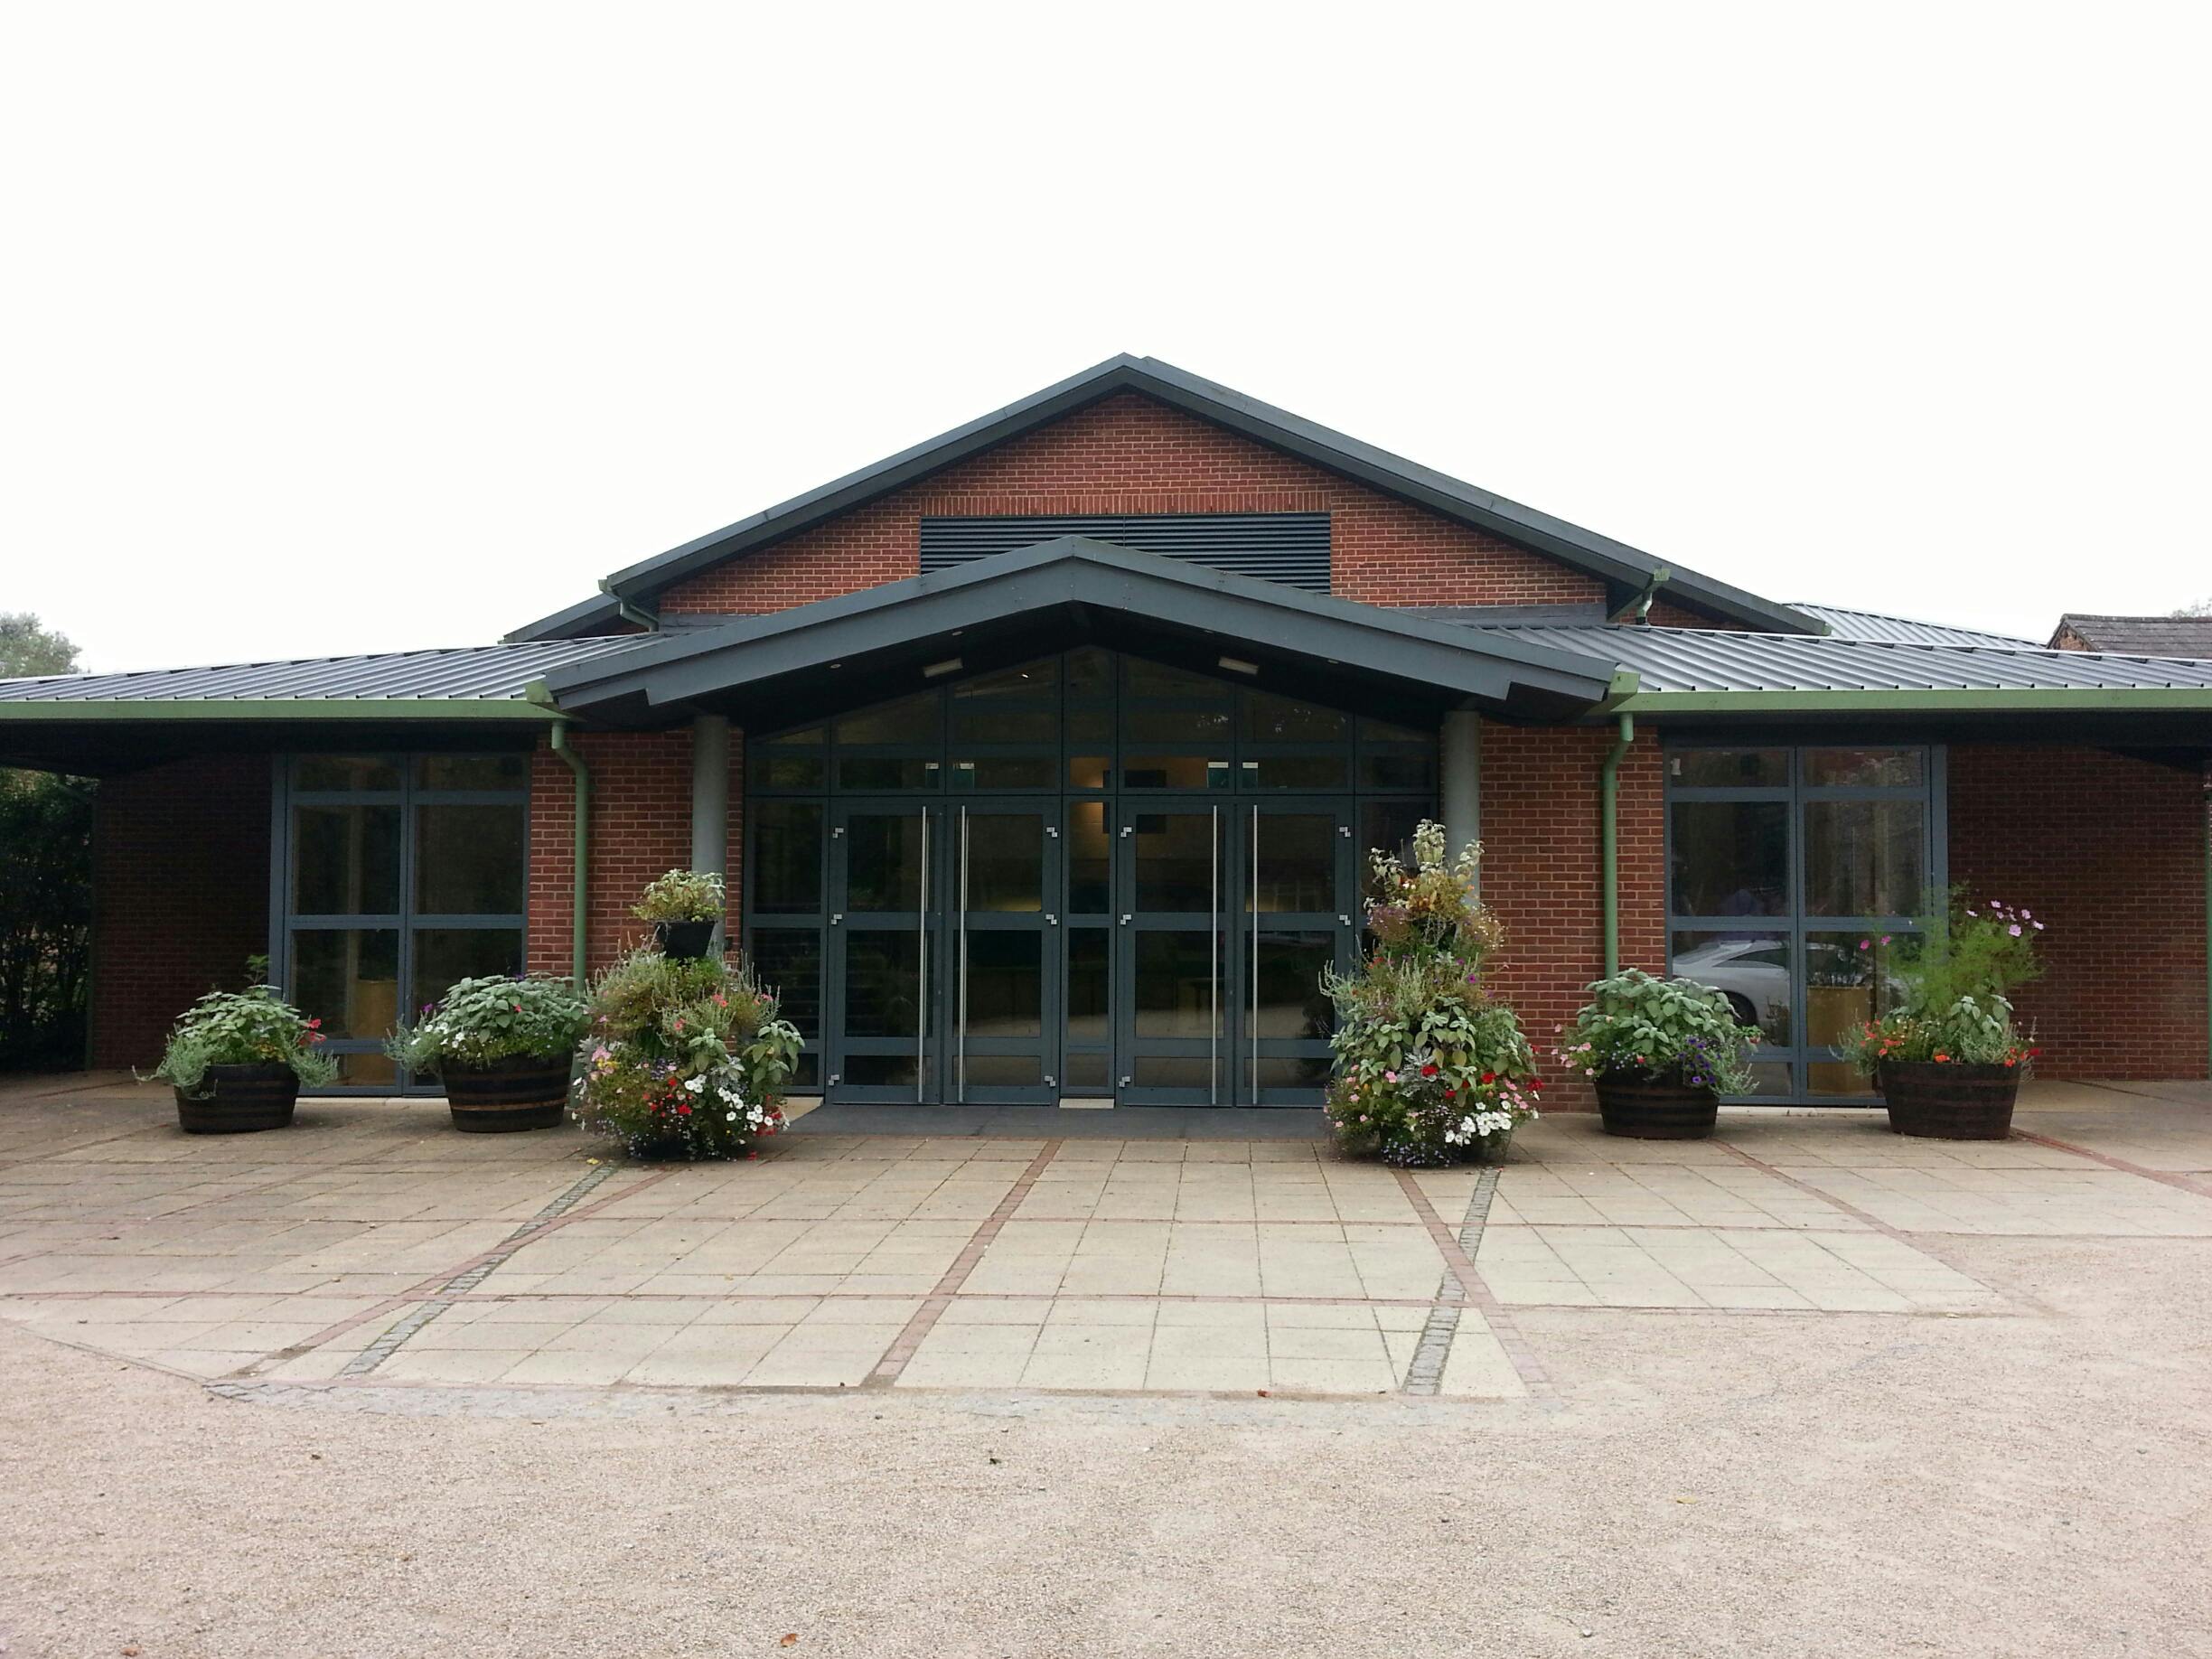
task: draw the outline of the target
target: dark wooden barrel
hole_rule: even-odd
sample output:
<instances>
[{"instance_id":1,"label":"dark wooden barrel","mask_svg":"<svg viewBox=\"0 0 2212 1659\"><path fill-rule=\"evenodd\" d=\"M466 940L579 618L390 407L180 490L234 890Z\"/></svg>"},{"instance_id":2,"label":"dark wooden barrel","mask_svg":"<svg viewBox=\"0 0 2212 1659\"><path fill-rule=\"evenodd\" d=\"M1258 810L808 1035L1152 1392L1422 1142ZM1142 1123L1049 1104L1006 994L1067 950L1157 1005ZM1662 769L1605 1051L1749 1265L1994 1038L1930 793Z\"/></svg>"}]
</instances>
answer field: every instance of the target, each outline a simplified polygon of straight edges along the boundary
<instances>
[{"instance_id":1,"label":"dark wooden barrel","mask_svg":"<svg viewBox=\"0 0 2212 1659\"><path fill-rule=\"evenodd\" d=\"M1608 1134L1639 1139L1685 1139L1709 1138L1717 1125L1718 1093L1714 1089L1636 1076L1603 1073L1595 1081L1603 1127Z\"/></svg>"},{"instance_id":2,"label":"dark wooden barrel","mask_svg":"<svg viewBox=\"0 0 2212 1659\"><path fill-rule=\"evenodd\" d=\"M439 1070L455 1128L466 1132L508 1132L557 1126L567 1110L571 1061L566 1054L554 1059L519 1054L473 1066L446 1061Z\"/></svg>"},{"instance_id":3,"label":"dark wooden barrel","mask_svg":"<svg viewBox=\"0 0 2212 1659\"><path fill-rule=\"evenodd\" d=\"M280 1063L210 1065L201 1085L203 1093L196 1098L179 1089L175 1092L180 1125L187 1133L211 1134L249 1132L286 1127L293 1121L300 1083L290 1066Z\"/></svg>"},{"instance_id":4,"label":"dark wooden barrel","mask_svg":"<svg viewBox=\"0 0 2212 1659\"><path fill-rule=\"evenodd\" d=\"M2008 1139L2020 1078L2018 1066L1926 1062L1887 1062L1880 1066L1878 1081L1894 1132L1915 1137L1974 1140Z\"/></svg>"}]
</instances>

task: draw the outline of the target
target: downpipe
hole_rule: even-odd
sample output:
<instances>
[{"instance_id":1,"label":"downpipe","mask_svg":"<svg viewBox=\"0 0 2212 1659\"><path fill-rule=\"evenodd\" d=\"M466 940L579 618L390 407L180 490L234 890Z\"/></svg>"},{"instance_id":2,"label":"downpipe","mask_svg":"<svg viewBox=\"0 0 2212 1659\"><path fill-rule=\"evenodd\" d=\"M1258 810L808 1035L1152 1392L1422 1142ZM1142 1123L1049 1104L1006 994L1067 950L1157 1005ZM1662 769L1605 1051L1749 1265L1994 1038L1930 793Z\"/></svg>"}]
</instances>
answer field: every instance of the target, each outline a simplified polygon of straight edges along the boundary
<instances>
[{"instance_id":1,"label":"downpipe","mask_svg":"<svg viewBox=\"0 0 2212 1659\"><path fill-rule=\"evenodd\" d=\"M1620 969L1617 822L1618 767L1635 739L1634 715L1623 712L1617 716L1617 738L1602 763L1600 774L1601 863L1605 976L1611 979Z\"/></svg>"}]
</instances>

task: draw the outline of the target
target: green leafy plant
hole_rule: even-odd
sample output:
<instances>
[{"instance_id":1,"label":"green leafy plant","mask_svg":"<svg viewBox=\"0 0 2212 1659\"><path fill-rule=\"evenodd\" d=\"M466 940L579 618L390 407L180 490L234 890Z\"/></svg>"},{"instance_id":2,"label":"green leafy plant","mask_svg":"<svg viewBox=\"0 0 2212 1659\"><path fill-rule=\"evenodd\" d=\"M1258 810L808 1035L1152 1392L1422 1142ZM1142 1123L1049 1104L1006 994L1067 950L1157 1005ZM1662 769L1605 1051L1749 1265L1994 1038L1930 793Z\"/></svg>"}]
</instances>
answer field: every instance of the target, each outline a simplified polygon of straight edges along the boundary
<instances>
[{"instance_id":1,"label":"green leafy plant","mask_svg":"<svg viewBox=\"0 0 2212 1659\"><path fill-rule=\"evenodd\" d=\"M1919 920L1916 934L1901 940L1887 973L1898 1002L1895 1009L1849 1031L1838 1045L1868 1077L1876 1079L1884 1063L1999 1065L2028 1072L2039 1051L2016 1024L2010 991L2041 973L2037 943L2046 926L2030 911L1997 901L1971 902L1964 889L1954 889L1946 912ZM1859 948L1872 954L1878 943L1868 939Z\"/></svg>"},{"instance_id":2,"label":"green leafy plant","mask_svg":"<svg viewBox=\"0 0 2212 1659\"><path fill-rule=\"evenodd\" d=\"M634 1155L721 1158L741 1155L784 1124L778 1100L797 1062L803 1038L781 1015L776 999L743 967L731 968L724 960L675 961L642 950L608 968L595 984L590 1009L590 1044L576 1089L574 1116L586 1126L619 1140Z\"/></svg>"},{"instance_id":3,"label":"green leafy plant","mask_svg":"<svg viewBox=\"0 0 2212 1659\"><path fill-rule=\"evenodd\" d=\"M437 1002L424 1006L419 1021L397 1032L386 1044L386 1053L410 1071L435 1073L449 1063L473 1066L520 1055L551 1060L570 1054L589 1026L589 1008L565 979L488 975L457 981Z\"/></svg>"},{"instance_id":4,"label":"green leafy plant","mask_svg":"<svg viewBox=\"0 0 2212 1659\"><path fill-rule=\"evenodd\" d=\"M1561 1062L1592 1079L1609 1074L1712 1089L1722 1094L1748 1094L1755 1085L1749 1058L1759 1038L1756 1029L1739 1023L1724 993L1684 979L1654 978L1640 970L1629 969L1586 986L1588 999L1572 1026L1563 1031L1555 1054Z\"/></svg>"},{"instance_id":5,"label":"green leafy plant","mask_svg":"<svg viewBox=\"0 0 2212 1659\"><path fill-rule=\"evenodd\" d=\"M240 991L216 991L200 998L175 1022L159 1064L147 1079L166 1081L188 1095L200 1095L209 1067L220 1065L282 1064L289 1066L303 1086L323 1086L337 1081L339 1063L321 1050L320 1019L309 1019L283 1000L276 987L258 985Z\"/></svg>"},{"instance_id":6,"label":"green leafy plant","mask_svg":"<svg viewBox=\"0 0 2212 1659\"><path fill-rule=\"evenodd\" d=\"M1374 949L1354 974L1324 973L1322 985L1336 1005L1338 1026L1330 1042L1336 1061L1326 1109L1340 1144L1348 1153L1374 1154L1402 1167L1431 1166L1500 1155L1514 1126L1536 1115L1540 1091L1532 1052L1511 1008L1491 999L1481 987L1482 964L1502 942L1502 929L1472 892L1479 849L1472 847L1447 861L1443 826L1425 820L1415 830L1413 870L1385 851L1373 854L1376 894L1365 908Z\"/></svg>"},{"instance_id":7,"label":"green leafy plant","mask_svg":"<svg viewBox=\"0 0 2212 1659\"><path fill-rule=\"evenodd\" d=\"M644 890L632 913L639 919L653 923L713 922L721 919L726 903L725 880L719 874L673 868L653 881Z\"/></svg>"}]
</instances>

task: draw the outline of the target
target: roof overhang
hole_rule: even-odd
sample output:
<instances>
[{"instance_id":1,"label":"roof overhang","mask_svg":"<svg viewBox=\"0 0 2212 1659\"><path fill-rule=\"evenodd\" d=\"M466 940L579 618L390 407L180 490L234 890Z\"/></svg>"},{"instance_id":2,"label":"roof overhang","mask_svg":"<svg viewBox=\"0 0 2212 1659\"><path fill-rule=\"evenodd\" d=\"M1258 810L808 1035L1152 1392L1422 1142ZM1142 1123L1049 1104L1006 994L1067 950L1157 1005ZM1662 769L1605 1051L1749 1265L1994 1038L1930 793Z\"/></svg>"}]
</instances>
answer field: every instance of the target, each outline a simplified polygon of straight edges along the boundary
<instances>
[{"instance_id":1,"label":"roof overhang","mask_svg":"<svg viewBox=\"0 0 2212 1659\"><path fill-rule=\"evenodd\" d=\"M1383 493L1543 554L1605 583L1609 607L1624 604L1664 580L1666 595L1748 628L1819 634L1827 624L1815 618L1399 456L1154 359L1123 354L890 457L610 576L601 584L603 594L533 622L506 637L530 641L607 624L624 603L648 604L658 592L715 564L773 543L1119 393L1133 391Z\"/></svg>"},{"instance_id":2,"label":"roof overhang","mask_svg":"<svg viewBox=\"0 0 2212 1659\"><path fill-rule=\"evenodd\" d=\"M1242 577L1083 538L1064 538L1020 551L695 633L669 636L614 660L572 665L546 677L546 696L562 710L611 725L661 726L699 710L731 713L747 725L772 729L922 688L923 668L957 659L965 673L1092 642L1216 672L1224 655L1259 668L1259 683L1388 715L1475 707L1508 717L1570 720L1616 691L1614 666L1593 656L1515 642L1478 639L1450 624Z\"/></svg>"}]
</instances>

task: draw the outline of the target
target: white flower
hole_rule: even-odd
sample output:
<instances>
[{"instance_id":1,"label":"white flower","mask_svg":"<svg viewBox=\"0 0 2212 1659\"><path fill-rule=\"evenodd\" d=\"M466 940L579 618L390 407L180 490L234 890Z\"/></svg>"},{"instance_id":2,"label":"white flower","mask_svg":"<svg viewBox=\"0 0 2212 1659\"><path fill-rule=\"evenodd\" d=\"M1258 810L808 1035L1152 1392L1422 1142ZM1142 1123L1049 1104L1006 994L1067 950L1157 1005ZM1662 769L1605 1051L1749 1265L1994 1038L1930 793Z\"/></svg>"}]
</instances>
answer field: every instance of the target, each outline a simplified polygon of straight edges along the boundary
<instances>
[{"instance_id":1,"label":"white flower","mask_svg":"<svg viewBox=\"0 0 2212 1659\"><path fill-rule=\"evenodd\" d=\"M684 1089L696 1094L700 1093L705 1088L706 1081L703 1076L695 1076L686 1081L683 1084Z\"/></svg>"},{"instance_id":2,"label":"white flower","mask_svg":"<svg viewBox=\"0 0 2212 1659\"><path fill-rule=\"evenodd\" d=\"M734 1110L726 1114L726 1120L732 1122L736 1121L738 1115Z\"/></svg>"}]
</instances>

